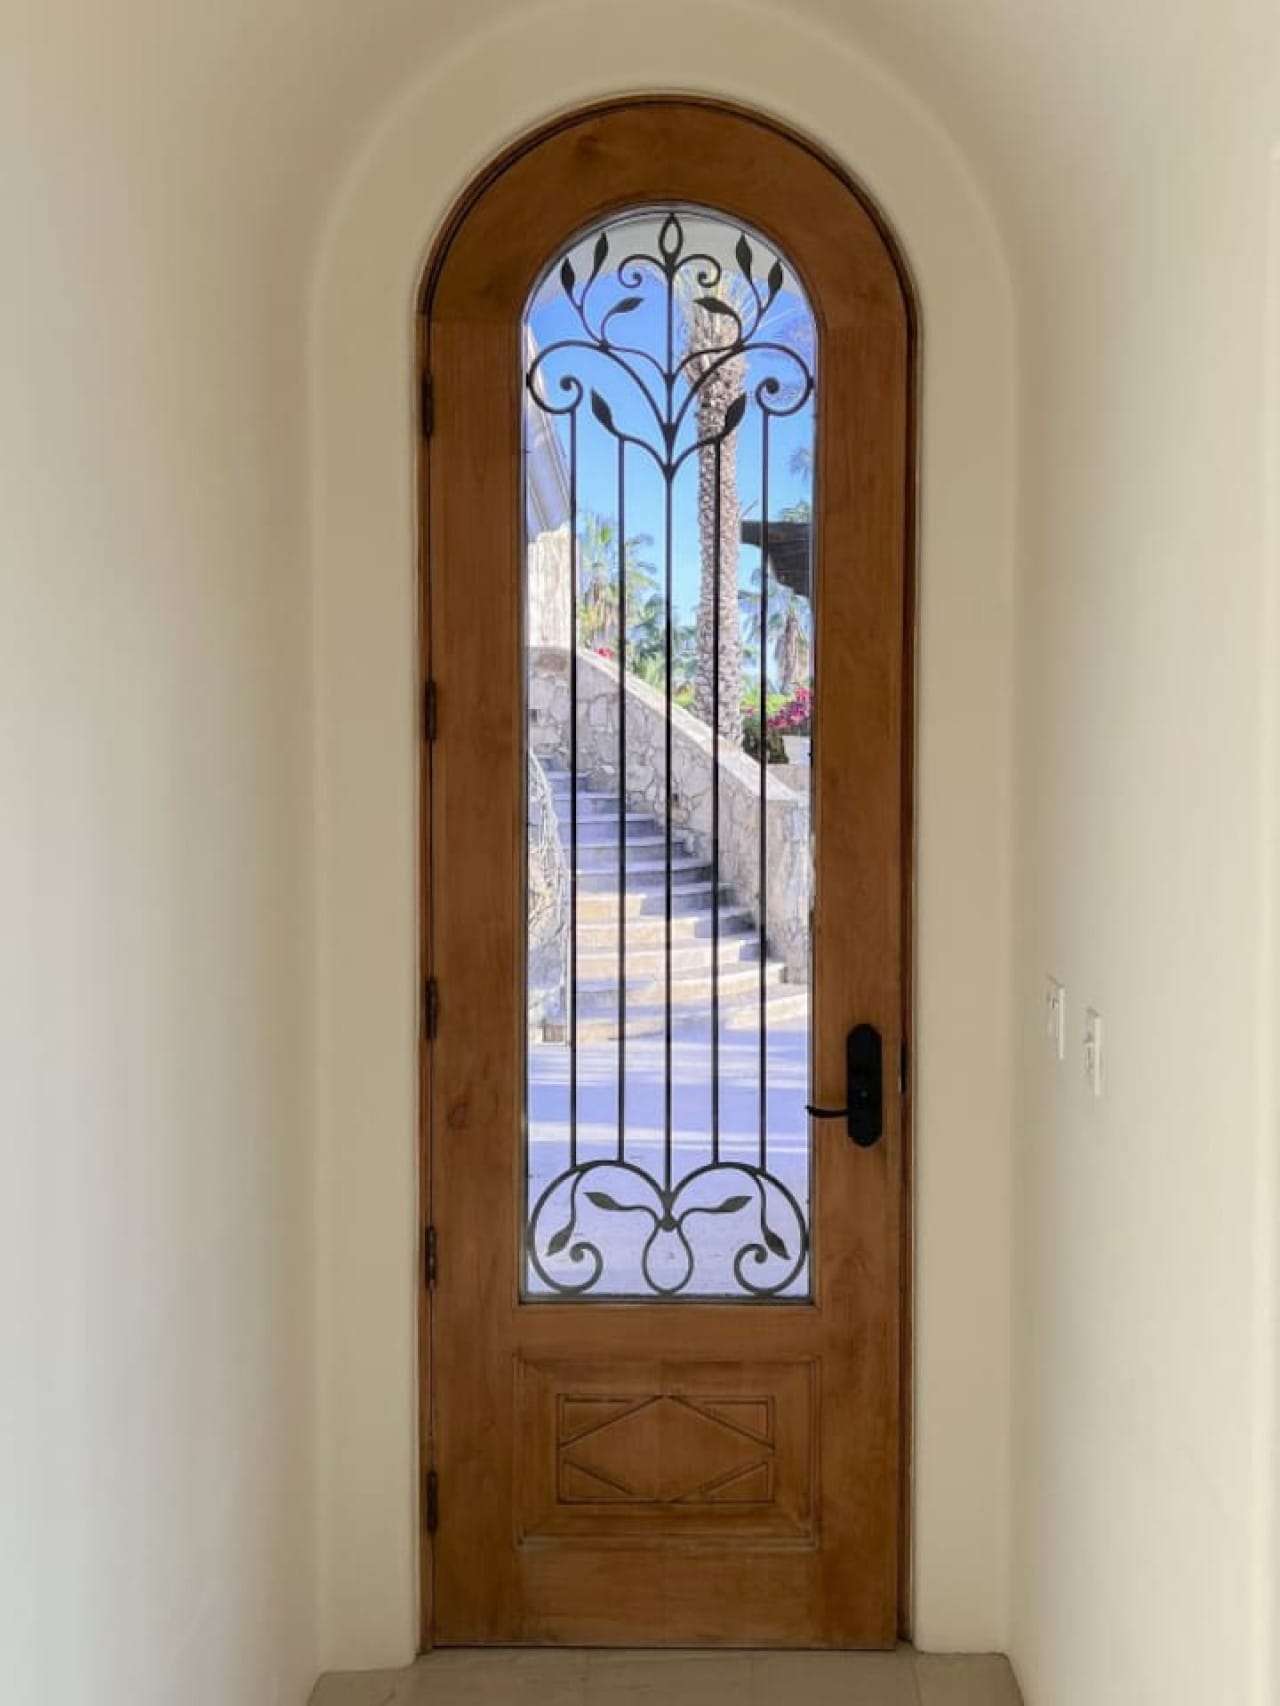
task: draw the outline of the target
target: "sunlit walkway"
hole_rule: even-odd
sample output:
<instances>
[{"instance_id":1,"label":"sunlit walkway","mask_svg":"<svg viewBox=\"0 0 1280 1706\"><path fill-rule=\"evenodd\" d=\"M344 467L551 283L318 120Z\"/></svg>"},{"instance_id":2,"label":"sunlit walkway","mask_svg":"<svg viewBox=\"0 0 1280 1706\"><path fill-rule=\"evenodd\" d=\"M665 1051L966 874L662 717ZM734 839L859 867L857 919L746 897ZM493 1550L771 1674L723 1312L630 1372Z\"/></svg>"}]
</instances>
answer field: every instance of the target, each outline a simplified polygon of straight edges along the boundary
<instances>
[{"instance_id":1,"label":"sunlit walkway","mask_svg":"<svg viewBox=\"0 0 1280 1706\"><path fill-rule=\"evenodd\" d=\"M671 1286L684 1294L743 1293L732 1267L735 1256L761 1239L761 1210L780 1247L744 1264L748 1281L793 1296L807 1289L807 1261L801 1259L808 1218L808 1026L801 1016L770 1026L761 1184L760 1045L755 1031L722 1031L720 1042L719 1144L713 1149L712 1051L709 1030L677 1034L671 1042L671 1196L664 1201L668 1173L666 1133L666 1051L663 1037L628 1038L626 1049L625 1143L619 1160L619 1051L617 1039L577 1049L577 1167L594 1164L578 1193L576 1236L550 1255L546 1248L571 1217L572 1177L554 1188L537 1223L537 1246L551 1284L533 1274L530 1290L579 1286L591 1265L571 1252L583 1239L601 1249L607 1260L593 1291L645 1295ZM529 1054L529 1201L534 1206L570 1166L570 1051L567 1045L533 1042ZM588 1189L607 1196L616 1207L603 1208L586 1200ZM647 1244L650 1279L643 1275Z\"/></svg>"}]
</instances>

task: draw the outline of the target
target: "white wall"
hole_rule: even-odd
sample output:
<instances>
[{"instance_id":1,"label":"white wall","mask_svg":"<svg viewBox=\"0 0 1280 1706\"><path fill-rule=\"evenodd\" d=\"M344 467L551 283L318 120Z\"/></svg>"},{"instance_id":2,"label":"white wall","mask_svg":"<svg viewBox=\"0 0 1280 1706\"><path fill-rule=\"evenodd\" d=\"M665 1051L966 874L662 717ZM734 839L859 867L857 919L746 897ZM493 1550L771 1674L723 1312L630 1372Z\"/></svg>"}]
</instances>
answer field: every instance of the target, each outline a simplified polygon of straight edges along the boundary
<instances>
[{"instance_id":1,"label":"white wall","mask_svg":"<svg viewBox=\"0 0 1280 1706\"><path fill-rule=\"evenodd\" d=\"M921 616L918 1101L919 1205L916 1563L916 1633L925 1647L998 1648L1007 1642L1010 1069L1008 1038L1010 734L1013 474L1013 329L1008 283L988 215L949 139L904 93L836 39L750 6L659 0L642 8L614 8L604 31L596 8L565 4L525 11L435 57L364 150L338 201L319 270L313 318L320 900L320 1599L324 1662L334 1668L391 1664L412 1654L416 1632L415 1510L416 772L412 312L423 261L437 222L472 173L517 132L559 106L621 88L689 86L756 103L819 135L868 183L900 233L920 283L924 329L923 518Z\"/></svg>"},{"instance_id":2,"label":"white wall","mask_svg":"<svg viewBox=\"0 0 1280 1706\"><path fill-rule=\"evenodd\" d=\"M315 1674L313 1613L309 998L310 876L308 597L303 541L302 333L282 260L278 183L259 167L265 44L246 33L238 94L213 79L219 38L166 8L33 8L6 42L6 235L0 529L0 1696L34 1706L298 1706Z\"/></svg>"},{"instance_id":3,"label":"white wall","mask_svg":"<svg viewBox=\"0 0 1280 1706\"><path fill-rule=\"evenodd\" d=\"M1274 1625L1273 1397L1275 1190L1275 825L1276 538L1265 522L1277 485L1275 340L1267 345L1268 152L1280 127L1275 6L1239 2L1182 11L1144 75L1133 65L1130 110L1103 105L1083 152L1107 157L1104 174L1080 173L1046 202L1022 278L1026 305L1025 389L1023 574L1019 634L1019 1049L1014 1654L1030 1706L1272 1706L1279 1683L1268 1648ZM1068 985L1070 1032L1066 1066L1054 1064L1039 1027L1041 977L1050 971ZM1092 1100L1078 1059L1084 1005L1105 1015L1106 1093Z\"/></svg>"}]
</instances>

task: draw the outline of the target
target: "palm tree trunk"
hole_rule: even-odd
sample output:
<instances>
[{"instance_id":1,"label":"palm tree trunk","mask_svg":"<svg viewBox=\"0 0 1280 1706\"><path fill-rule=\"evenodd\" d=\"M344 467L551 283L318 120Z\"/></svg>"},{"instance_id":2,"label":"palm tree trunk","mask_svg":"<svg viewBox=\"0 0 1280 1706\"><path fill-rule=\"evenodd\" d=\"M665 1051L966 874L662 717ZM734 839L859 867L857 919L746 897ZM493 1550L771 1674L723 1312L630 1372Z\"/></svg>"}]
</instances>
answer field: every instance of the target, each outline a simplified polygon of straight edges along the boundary
<instances>
[{"instance_id":1,"label":"palm tree trunk","mask_svg":"<svg viewBox=\"0 0 1280 1706\"><path fill-rule=\"evenodd\" d=\"M785 693L791 694L800 683L807 669L807 649L805 637L792 595L788 599L776 651L779 687Z\"/></svg>"},{"instance_id":2,"label":"palm tree trunk","mask_svg":"<svg viewBox=\"0 0 1280 1706\"><path fill-rule=\"evenodd\" d=\"M694 685L694 712L709 726L714 719L714 682L718 671L720 733L734 747L741 745L743 684L742 641L738 612L738 568L740 521L735 430L717 449L708 443L698 452L698 517L701 571L697 619L697 658ZM702 381L695 405L699 440L713 439L723 428L726 410L744 389L746 357L735 356L712 369L713 355L727 340L724 318L711 315L695 304L689 318L689 351L710 352L690 364L693 379ZM715 610L717 582L719 587L719 652L715 645Z\"/></svg>"}]
</instances>

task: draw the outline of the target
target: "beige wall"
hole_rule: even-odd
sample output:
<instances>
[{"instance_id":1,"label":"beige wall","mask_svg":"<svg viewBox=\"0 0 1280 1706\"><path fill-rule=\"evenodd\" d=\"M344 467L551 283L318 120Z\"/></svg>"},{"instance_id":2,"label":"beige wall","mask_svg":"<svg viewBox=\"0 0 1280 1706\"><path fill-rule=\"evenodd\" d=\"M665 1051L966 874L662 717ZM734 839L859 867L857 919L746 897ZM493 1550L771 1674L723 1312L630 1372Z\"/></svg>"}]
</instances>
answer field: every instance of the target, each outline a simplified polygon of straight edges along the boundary
<instances>
[{"instance_id":1,"label":"beige wall","mask_svg":"<svg viewBox=\"0 0 1280 1706\"><path fill-rule=\"evenodd\" d=\"M6 198L0 474L0 1629L0 1697L39 1706L298 1706L314 1675L311 1321L309 602L304 548L302 334L288 290L279 181L257 160L267 44L257 39L237 93L211 89L210 38L162 10L35 8L6 40L3 163Z\"/></svg>"},{"instance_id":2,"label":"beige wall","mask_svg":"<svg viewBox=\"0 0 1280 1706\"><path fill-rule=\"evenodd\" d=\"M1202 1706L1209 1701L1270 1706L1278 1686L1267 1649L1274 1626L1273 1390L1276 1100L1274 724L1277 659L1276 536L1266 528L1277 477L1275 340L1267 341L1269 150L1279 127L1275 7L1237 3L1179 19L1130 129L1118 110L1087 147L1109 155L1105 176L1087 176L1057 196L1022 278L1029 336L1025 348L1023 559L1019 637L1018 1133L1014 1655L1032 1706ZM1068 1061L1056 1064L1039 1027L1041 979L1049 972L1069 988ZM1104 1014L1105 1094L1092 1098L1079 1059L1084 1006Z\"/></svg>"},{"instance_id":3,"label":"beige wall","mask_svg":"<svg viewBox=\"0 0 1280 1706\"><path fill-rule=\"evenodd\" d=\"M374 137L345 186L325 243L313 318L321 938L320 1084L321 1614L327 1664L386 1664L410 1654L414 1637L415 893L415 764L412 308L424 256L438 220L469 175L517 131L562 104L624 87L694 86L759 104L818 134L858 171L896 224L920 283L924 328L921 614L918 1113L919 1142L916 1629L927 1647L1002 1647L1007 1639L1010 1070L1008 1038L1013 328L1007 281L989 219L947 137L899 91L833 39L801 29L728 28L717 4L659 2L615 12L603 33L594 8L569 5L520 15L441 58Z\"/></svg>"}]
</instances>

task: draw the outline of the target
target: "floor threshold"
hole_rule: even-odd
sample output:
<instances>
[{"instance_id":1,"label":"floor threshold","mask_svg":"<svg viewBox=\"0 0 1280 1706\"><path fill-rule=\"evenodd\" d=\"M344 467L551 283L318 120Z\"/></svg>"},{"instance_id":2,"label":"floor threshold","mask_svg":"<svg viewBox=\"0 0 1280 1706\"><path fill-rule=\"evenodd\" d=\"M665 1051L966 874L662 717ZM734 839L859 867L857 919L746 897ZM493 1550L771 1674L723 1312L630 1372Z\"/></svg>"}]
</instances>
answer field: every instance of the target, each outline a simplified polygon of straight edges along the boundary
<instances>
[{"instance_id":1,"label":"floor threshold","mask_svg":"<svg viewBox=\"0 0 1280 1706\"><path fill-rule=\"evenodd\" d=\"M904 1646L888 1653L750 1652L645 1650L453 1649L436 1651L407 1670L332 1674L319 1680L310 1706L801 1706L959 1706L1021 1706L1021 1697L1007 1659L999 1655L924 1655Z\"/></svg>"}]
</instances>

